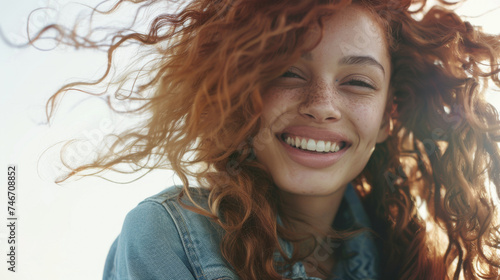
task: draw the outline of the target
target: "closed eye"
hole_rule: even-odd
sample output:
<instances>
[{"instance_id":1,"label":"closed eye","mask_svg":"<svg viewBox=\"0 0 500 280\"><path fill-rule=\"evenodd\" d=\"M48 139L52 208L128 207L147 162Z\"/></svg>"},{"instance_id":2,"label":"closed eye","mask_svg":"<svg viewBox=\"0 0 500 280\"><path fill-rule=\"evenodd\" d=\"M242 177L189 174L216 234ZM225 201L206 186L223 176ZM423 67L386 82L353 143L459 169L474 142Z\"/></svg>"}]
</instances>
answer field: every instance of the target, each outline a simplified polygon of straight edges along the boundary
<instances>
[{"instance_id":1,"label":"closed eye","mask_svg":"<svg viewBox=\"0 0 500 280\"><path fill-rule=\"evenodd\" d=\"M303 73L297 67L293 66L292 66L285 71L285 73L281 74L280 78L295 78L305 80Z\"/></svg>"},{"instance_id":2,"label":"closed eye","mask_svg":"<svg viewBox=\"0 0 500 280\"><path fill-rule=\"evenodd\" d=\"M362 80L353 78L343 84L345 85L356 86L369 88L375 90L376 88L371 84Z\"/></svg>"},{"instance_id":3,"label":"closed eye","mask_svg":"<svg viewBox=\"0 0 500 280\"><path fill-rule=\"evenodd\" d=\"M285 72L279 77L286 78L295 78L304 79L303 77L289 70Z\"/></svg>"}]
</instances>

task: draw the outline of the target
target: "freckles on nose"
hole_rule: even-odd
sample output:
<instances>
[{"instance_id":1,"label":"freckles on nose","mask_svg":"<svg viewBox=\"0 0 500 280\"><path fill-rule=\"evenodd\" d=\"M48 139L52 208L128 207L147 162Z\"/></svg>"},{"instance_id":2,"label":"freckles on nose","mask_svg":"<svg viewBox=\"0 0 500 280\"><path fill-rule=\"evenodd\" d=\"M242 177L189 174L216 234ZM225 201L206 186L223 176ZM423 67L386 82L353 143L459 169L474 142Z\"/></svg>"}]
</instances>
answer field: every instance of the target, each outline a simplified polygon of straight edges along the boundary
<instances>
[{"instance_id":1,"label":"freckles on nose","mask_svg":"<svg viewBox=\"0 0 500 280\"><path fill-rule=\"evenodd\" d=\"M315 83L305 89L305 91L303 95L303 99L299 108L299 113L303 116L318 121L337 120L341 118L341 114L339 110L340 100L337 93L335 88L330 86L326 83Z\"/></svg>"},{"instance_id":2,"label":"freckles on nose","mask_svg":"<svg viewBox=\"0 0 500 280\"><path fill-rule=\"evenodd\" d=\"M303 104L305 107L320 103L331 104L334 102L334 93L335 89L322 82L321 84L315 84L304 90L304 97Z\"/></svg>"}]
</instances>

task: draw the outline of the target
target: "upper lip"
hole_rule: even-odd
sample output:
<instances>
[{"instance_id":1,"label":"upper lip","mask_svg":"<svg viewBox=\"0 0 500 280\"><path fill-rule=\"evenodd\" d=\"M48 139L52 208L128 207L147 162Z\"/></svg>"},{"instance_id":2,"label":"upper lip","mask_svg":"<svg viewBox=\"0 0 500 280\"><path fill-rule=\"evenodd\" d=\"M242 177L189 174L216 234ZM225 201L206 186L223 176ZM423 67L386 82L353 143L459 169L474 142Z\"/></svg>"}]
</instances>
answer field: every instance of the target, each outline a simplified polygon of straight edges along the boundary
<instances>
[{"instance_id":1,"label":"upper lip","mask_svg":"<svg viewBox=\"0 0 500 280\"><path fill-rule=\"evenodd\" d=\"M334 142L344 142L348 145L352 144L351 143L348 138L344 135L342 133L325 129L318 128L307 126L292 126L286 128L282 131L277 134L280 138L285 138L282 136L298 136L296 137L311 139L316 140L320 140Z\"/></svg>"}]
</instances>

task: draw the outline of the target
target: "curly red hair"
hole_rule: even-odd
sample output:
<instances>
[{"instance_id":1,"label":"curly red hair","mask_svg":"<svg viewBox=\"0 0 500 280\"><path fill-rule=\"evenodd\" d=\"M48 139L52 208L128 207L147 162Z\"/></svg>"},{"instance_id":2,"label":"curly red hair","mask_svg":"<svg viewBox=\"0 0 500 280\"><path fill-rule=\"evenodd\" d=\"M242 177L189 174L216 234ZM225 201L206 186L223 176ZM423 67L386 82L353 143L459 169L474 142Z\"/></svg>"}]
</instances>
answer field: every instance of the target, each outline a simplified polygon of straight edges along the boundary
<instances>
[{"instance_id":1,"label":"curly red hair","mask_svg":"<svg viewBox=\"0 0 500 280\"><path fill-rule=\"evenodd\" d=\"M281 213L278 196L271 177L256 160L252 152L261 123L262 93L268 83L281 74L304 53L312 49L319 42L304 39L309 30L322 27L322 19L352 2L348 0L305 0L273 1L201 0L187 3L178 13L155 15L146 34L125 30L116 33L108 47L108 70L95 84L102 83L109 73L115 50L129 41L155 47L147 50L156 54L150 78L136 89L138 93L153 91L152 97L131 96L128 100L141 100L143 105L133 112L149 115L145 126L123 133L109 152L91 163L74 168L68 177L96 168L100 171L113 168L121 163L130 163L139 168L172 168L184 183L184 195L190 196L189 178L195 178L201 187L209 189L209 209L190 208L216 221L226 232L221 245L222 254L242 279L282 279L273 257L274 250L280 250L279 237L298 243L300 238L275 221ZM385 30L393 69L391 79L393 110L391 116L394 130L386 142L378 144L366 167L354 183L371 215L374 230L383 241L383 279L493 279L499 275L500 259L498 253L500 242L497 200L500 193L499 117L496 109L485 100L482 82L489 80L499 86L500 37L484 33L445 8L447 2L426 11L426 0L358 0L353 3L370 11ZM49 30L58 30L60 38L69 38L71 44L81 47L98 47L104 45L86 38L85 45L60 26L52 25L42 30L33 41ZM84 84L75 83L64 87L51 97L47 105L50 116L62 93ZM416 198L424 201L429 217L424 221L417 210ZM432 240L433 234L445 237L448 243L443 249ZM292 258L284 258L290 263L304 259L304 255L295 252ZM161 1L131 1L147 8ZM126 1L120 0L109 12Z\"/></svg>"}]
</instances>

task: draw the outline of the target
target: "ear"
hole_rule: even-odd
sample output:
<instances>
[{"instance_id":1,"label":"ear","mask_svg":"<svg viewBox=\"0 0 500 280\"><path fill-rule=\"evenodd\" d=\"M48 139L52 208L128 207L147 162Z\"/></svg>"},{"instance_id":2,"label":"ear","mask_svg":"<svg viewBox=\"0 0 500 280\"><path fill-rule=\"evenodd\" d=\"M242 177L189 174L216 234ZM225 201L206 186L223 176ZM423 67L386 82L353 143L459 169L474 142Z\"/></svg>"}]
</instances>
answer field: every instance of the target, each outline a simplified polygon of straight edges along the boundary
<instances>
[{"instance_id":1,"label":"ear","mask_svg":"<svg viewBox=\"0 0 500 280\"><path fill-rule=\"evenodd\" d=\"M387 105L384 114L381 126L378 133L376 141L377 143L381 143L385 141L391 134L393 130L393 117L396 115L397 107L393 101L391 98L391 100Z\"/></svg>"}]
</instances>

